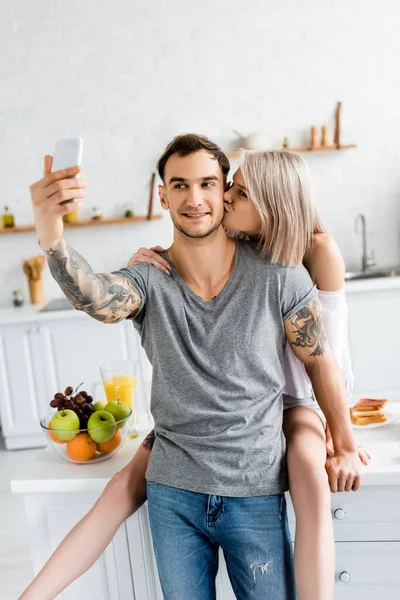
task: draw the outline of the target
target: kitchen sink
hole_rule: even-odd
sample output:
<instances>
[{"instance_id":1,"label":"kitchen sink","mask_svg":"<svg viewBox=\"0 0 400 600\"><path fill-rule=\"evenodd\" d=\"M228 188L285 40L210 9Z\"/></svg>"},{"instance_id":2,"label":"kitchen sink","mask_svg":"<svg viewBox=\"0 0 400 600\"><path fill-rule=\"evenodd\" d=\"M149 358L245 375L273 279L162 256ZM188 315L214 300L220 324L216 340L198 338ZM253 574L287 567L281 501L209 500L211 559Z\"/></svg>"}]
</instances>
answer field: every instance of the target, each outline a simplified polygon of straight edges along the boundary
<instances>
[{"instance_id":1,"label":"kitchen sink","mask_svg":"<svg viewBox=\"0 0 400 600\"><path fill-rule=\"evenodd\" d=\"M400 266L380 269L378 270L361 271L347 272L345 274L345 280L356 280L369 279L391 277L400 276Z\"/></svg>"}]
</instances>

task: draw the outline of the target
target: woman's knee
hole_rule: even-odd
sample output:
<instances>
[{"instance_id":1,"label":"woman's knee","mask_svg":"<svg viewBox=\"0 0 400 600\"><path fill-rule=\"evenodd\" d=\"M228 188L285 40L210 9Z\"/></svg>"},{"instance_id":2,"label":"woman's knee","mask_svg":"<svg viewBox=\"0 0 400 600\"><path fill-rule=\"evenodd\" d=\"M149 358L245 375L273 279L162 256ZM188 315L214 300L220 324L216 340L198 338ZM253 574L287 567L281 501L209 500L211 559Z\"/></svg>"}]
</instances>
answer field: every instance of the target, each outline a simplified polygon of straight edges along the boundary
<instances>
[{"instance_id":1,"label":"woman's knee","mask_svg":"<svg viewBox=\"0 0 400 600\"><path fill-rule=\"evenodd\" d=\"M288 452L288 465L289 489L295 508L301 506L315 514L319 511L325 511L330 505L330 495L329 484L324 462L307 452L296 451L296 447L292 447Z\"/></svg>"},{"instance_id":2,"label":"woman's knee","mask_svg":"<svg viewBox=\"0 0 400 600\"><path fill-rule=\"evenodd\" d=\"M325 434L319 417L309 409L292 409L295 410L287 424L286 430L287 444L287 459L290 491L293 501L303 502L315 508L325 506L330 500L328 479L325 467L326 457Z\"/></svg>"}]
</instances>

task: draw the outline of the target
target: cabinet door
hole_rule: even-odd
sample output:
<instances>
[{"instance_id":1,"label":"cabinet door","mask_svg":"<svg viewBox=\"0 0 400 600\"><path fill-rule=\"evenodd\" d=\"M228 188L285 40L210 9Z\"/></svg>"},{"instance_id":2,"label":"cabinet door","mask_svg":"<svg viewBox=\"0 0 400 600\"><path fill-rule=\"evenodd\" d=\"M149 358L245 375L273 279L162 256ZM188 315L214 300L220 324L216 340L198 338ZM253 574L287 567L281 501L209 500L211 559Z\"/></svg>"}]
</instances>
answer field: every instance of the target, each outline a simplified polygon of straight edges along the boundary
<instances>
[{"instance_id":1,"label":"cabinet door","mask_svg":"<svg viewBox=\"0 0 400 600\"><path fill-rule=\"evenodd\" d=\"M379 598L383 600L398 600L400 596L400 542L365 542L359 543L343 542L336 543L336 569L335 600L375 600Z\"/></svg>"},{"instance_id":2,"label":"cabinet door","mask_svg":"<svg viewBox=\"0 0 400 600\"><path fill-rule=\"evenodd\" d=\"M82 318L48 321L41 325L41 329L43 348L43 361L45 365L49 365L51 390L49 390L49 401L56 391L63 391L68 385L77 386L84 381L82 388L90 392L93 384L101 380L99 369L100 365L114 361L124 360L128 359L126 331L122 323L107 325L98 322L84 314Z\"/></svg>"},{"instance_id":3,"label":"cabinet door","mask_svg":"<svg viewBox=\"0 0 400 600\"><path fill-rule=\"evenodd\" d=\"M41 344L40 331L36 323L6 326L0 330L0 406L3 434L5 438L35 434L39 435L43 445L45 445L45 440L40 430L39 419L45 408L44 396L45 392L45 383L38 373L40 373L41 357Z\"/></svg>"},{"instance_id":4,"label":"cabinet door","mask_svg":"<svg viewBox=\"0 0 400 600\"><path fill-rule=\"evenodd\" d=\"M33 494L25 496L25 503L29 530L34 571L36 575L57 546L74 525L78 522L93 505L97 498L97 494L89 493L78 493L62 493ZM125 524L123 524L105 551L89 570L75 581L63 592L57 596L57 600L72 600L92 598L98 600L143 600L140 596L135 594L128 549L127 530Z\"/></svg>"}]
</instances>

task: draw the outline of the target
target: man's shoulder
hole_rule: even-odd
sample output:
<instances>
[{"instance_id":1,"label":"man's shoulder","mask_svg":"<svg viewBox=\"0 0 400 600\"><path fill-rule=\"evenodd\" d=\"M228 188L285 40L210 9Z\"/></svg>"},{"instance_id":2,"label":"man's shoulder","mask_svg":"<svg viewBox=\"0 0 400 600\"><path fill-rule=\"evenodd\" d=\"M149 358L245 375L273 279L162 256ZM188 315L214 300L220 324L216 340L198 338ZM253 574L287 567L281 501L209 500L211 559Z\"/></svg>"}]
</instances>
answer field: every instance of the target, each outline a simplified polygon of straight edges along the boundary
<instances>
[{"instance_id":1,"label":"man's shoulder","mask_svg":"<svg viewBox=\"0 0 400 600\"><path fill-rule=\"evenodd\" d=\"M259 266L261 270L267 273L274 274L277 276L285 276L293 270L305 270L303 266L295 267L288 266L283 264L271 261L270 255L263 250L259 243L253 241L237 240L237 244L239 244L241 253L245 260Z\"/></svg>"},{"instance_id":2,"label":"man's shoulder","mask_svg":"<svg viewBox=\"0 0 400 600\"><path fill-rule=\"evenodd\" d=\"M140 263L133 266L129 266L121 268L117 273L119 273L123 275L132 281L140 281L141 283L145 282L147 283L149 276L149 265L146 263Z\"/></svg>"}]
</instances>

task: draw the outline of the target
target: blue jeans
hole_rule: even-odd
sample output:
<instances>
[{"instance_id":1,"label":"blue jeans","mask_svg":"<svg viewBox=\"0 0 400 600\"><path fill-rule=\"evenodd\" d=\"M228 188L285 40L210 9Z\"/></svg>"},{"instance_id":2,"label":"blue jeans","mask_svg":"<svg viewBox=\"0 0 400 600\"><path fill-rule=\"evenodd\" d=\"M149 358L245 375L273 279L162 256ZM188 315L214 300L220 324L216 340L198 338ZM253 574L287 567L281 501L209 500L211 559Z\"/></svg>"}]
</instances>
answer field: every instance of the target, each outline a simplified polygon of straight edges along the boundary
<instances>
[{"instance_id":1,"label":"blue jeans","mask_svg":"<svg viewBox=\"0 0 400 600\"><path fill-rule=\"evenodd\" d=\"M164 600L216 600L215 578L218 570L218 548L222 547L230 580L237 600L296 600L292 548L288 526L285 499L283 495L251 497L225 497L196 493L155 483L148 482L147 487L149 515L154 548Z\"/></svg>"}]
</instances>

